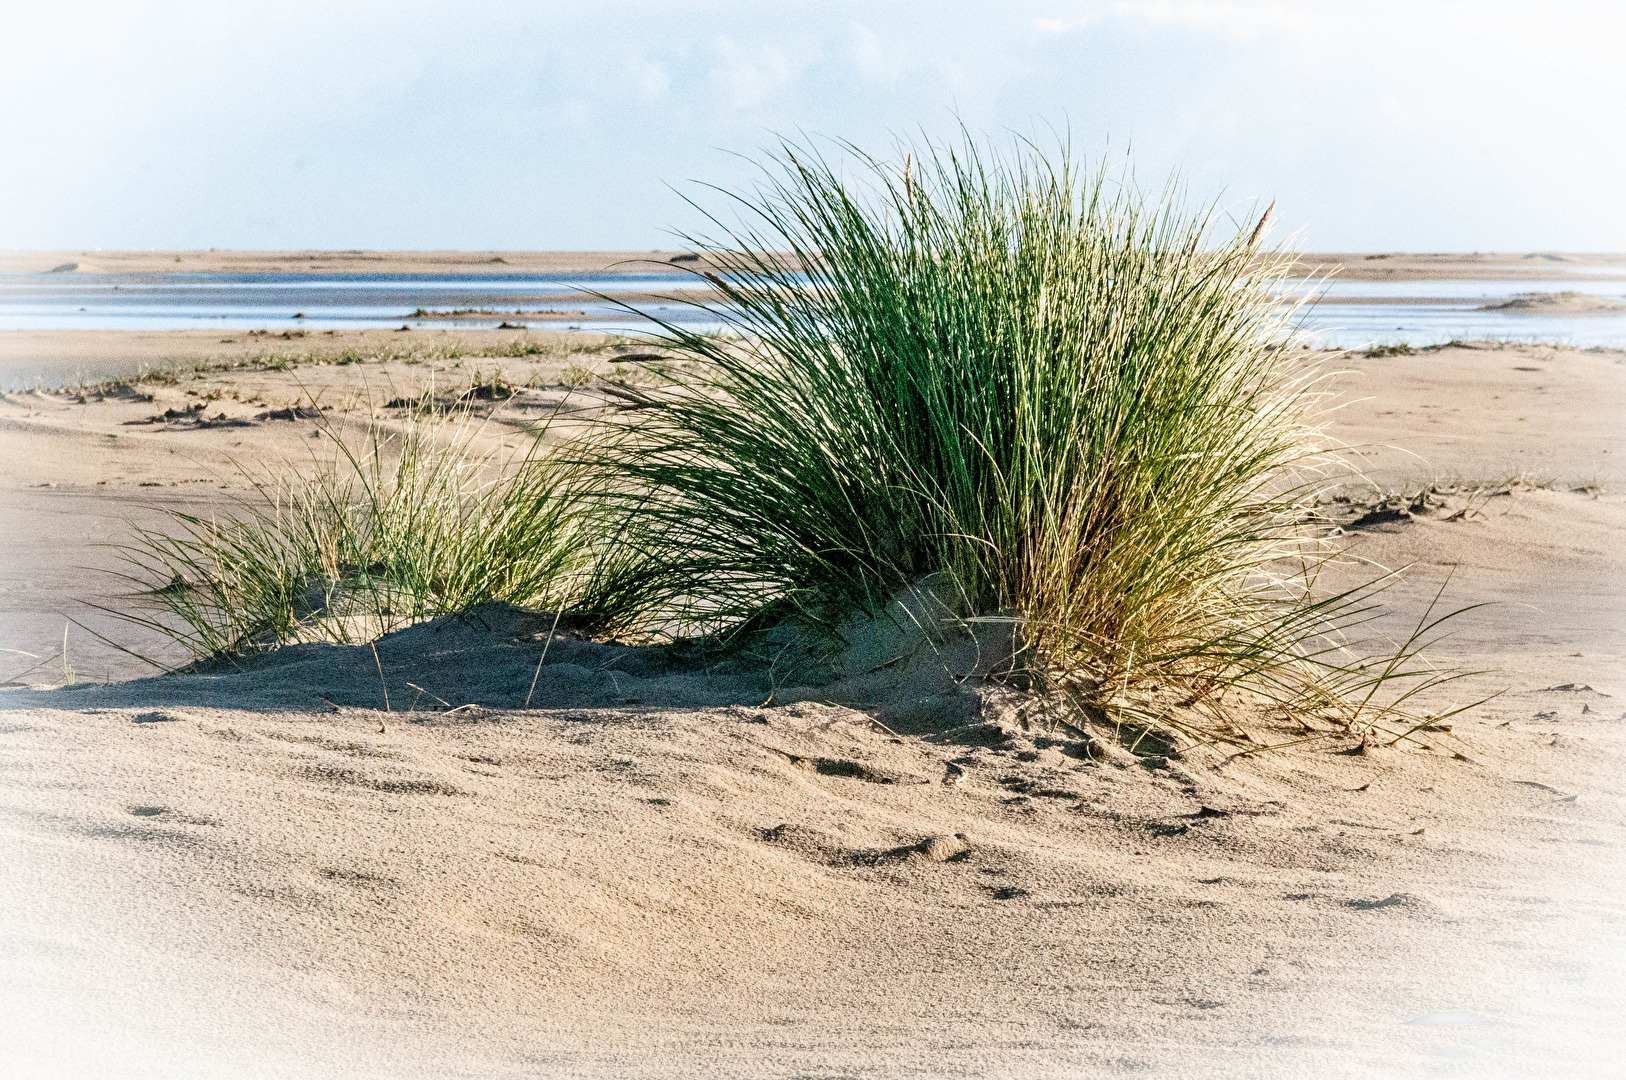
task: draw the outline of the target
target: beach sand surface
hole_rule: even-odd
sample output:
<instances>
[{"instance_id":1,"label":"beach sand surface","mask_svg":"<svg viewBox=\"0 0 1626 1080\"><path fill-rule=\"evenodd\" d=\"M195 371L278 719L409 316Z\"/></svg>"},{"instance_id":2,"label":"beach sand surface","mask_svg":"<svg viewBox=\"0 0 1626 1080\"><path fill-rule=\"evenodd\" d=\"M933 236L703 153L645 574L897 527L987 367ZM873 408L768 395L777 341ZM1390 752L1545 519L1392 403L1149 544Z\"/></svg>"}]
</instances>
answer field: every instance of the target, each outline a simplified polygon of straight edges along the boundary
<instances>
[{"instance_id":1,"label":"beach sand surface","mask_svg":"<svg viewBox=\"0 0 1626 1080\"><path fill-rule=\"evenodd\" d=\"M1448 581L1444 607L1480 603L1431 654L1485 672L1438 691L1431 707L1494 699L1393 747L1324 740L1266 756L1134 755L1022 716L999 692L958 689L933 655L839 691L767 685L755 673L696 669L642 650L580 642L513 608L413 627L365 648L304 645L233 667L105 684L56 670L62 616L118 591L77 566L104 565L123 515L154 522L166 507L228 513L254 469L308 458L317 434L401 422L392 397L512 384L483 437L512 440L551 416L557 438L603 398L595 380L644 377L621 350L533 334L548 349L526 356L394 356L354 363L240 363L83 393L14 392L0 399L1 644L46 660L0 693L0 957L0 1043L16 1076L740 1076L1609 1077L1626 1047L1626 795L1626 501L1618 494L1623 354L1524 346L1349 357L1331 433L1363 454L1376 480L1327 506L1365 568L1409 566L1374 633L1405 634ZM72 636L68 665L129 679L138 662ZM143 651L160 645L110 621L92 625ZM323 407L321 421L275 415L300 401ZM1290 735L1261 722L1259 745Z\"/></svg>"}]
</instances>

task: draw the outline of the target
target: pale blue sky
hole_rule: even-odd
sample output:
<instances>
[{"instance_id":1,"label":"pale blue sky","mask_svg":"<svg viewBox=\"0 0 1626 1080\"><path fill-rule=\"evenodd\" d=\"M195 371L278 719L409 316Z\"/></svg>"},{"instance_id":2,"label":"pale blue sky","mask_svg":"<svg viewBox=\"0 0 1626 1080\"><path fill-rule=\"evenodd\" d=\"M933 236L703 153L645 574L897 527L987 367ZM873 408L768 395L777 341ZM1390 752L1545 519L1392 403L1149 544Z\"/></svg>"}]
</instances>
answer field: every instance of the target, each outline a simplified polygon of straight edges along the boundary
<instances>
[{"instance_id":1,"label":"pale blue sky","mask_svg":"<svg viewBox=\"0 0 1626 1080\"><path fill-rule=\"evenodd\" d=\"M699 179L737 186L747 173L736 157L798 128L885 150L890 130L948 130L956 115L979 132L1069 124L1079 149L1130 146L1144 180L1179 166L1197 192L1279 199L1278 219L1315 250L1626 250L1626 18L1619 3L1344 0L1340 3L1158 0L955 3L820 2L378 3L327 0L8 3L0 45L0 248L284 247L642 249L669 243L662 229L693 221L669 187Z\"/></svg>"}]
</instances>

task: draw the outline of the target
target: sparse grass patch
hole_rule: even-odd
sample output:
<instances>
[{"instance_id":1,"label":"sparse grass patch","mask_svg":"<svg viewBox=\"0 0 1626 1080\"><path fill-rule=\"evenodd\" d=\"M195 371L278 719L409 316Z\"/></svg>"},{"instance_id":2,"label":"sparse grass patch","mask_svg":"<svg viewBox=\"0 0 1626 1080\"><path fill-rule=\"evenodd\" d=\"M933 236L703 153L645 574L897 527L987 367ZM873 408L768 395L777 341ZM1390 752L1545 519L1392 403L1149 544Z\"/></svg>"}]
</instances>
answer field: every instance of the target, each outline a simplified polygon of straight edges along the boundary
<instances>
[{"instance_id":1,"label":"sparse grass patch","mask_svg":"<svg viewBox=\"0 0 1626 1080\"><path fill-rule=\"evenodd\" d=\"M1371 358L1412 355L1418 351L1409 344L1405 343L1393 343L1395 344L1377 345L1365 350L1364 355Z\"/></svg>"},{"instance_id":2,"label":"sparse grass patch","mask_svg":"<svg viewBox=\"0 0 1626 1080\"><path fill-rule=\"evenodd\" d=\"M624 340L611 334L599 340L582 341L568 335L554 335L545 338L521 337L477 348L456 344L438 346L430 344L399 345L390 343L347 347L338 350L315 343L306 352L280 351L176 365L159 365L145 368L132 376L90 382L80 381L56 392L111 396L143 385L174 386L189 378L240 371L286 372L309 366L379 365L393 363L416 365L454 364L467 359L538 358L604 355L624 347ZM296 331L287 336L296 337L303 333Z\"/></svg>"},{"instance_id":3,"label":"sparse grass patch","mask_svg":"<svg viewBox=\"0 0 1626 1080\"><path fill-rule=\"evenodd\" d=\"M257 491L221 520L171 511L169 529L137 529L120 550L128 566L125 578L139 587L131 620L161 631L201 658L262 650L297 641L365 642L405 625L495 600L554 608L574 605L591 574L593 530L577 477L544 456L534 440L520 453L477 451L478 421L466 411L445 416L417 409L400 430L375 424L363 439L348 441L332 426L323 425L325 451L304 464L286 463L270 476L250 474Z\"/></svg>"}]
</instances>

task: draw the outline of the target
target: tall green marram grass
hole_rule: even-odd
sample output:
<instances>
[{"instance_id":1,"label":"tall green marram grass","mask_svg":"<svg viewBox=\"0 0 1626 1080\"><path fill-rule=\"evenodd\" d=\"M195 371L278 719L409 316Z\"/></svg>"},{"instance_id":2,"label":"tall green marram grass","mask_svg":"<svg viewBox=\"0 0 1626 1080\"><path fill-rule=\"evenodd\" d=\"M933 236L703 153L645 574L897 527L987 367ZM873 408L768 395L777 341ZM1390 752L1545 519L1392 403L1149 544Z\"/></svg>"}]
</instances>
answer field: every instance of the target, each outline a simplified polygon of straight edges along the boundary
<instances>
[{"instance_id":1,"label":"tall green marram grass","mask_svg":"<svg viewBox=\"0 0 1626 1080\"><path fill-rule=\"evenodd\" d=\"M321 447L307 463L286 463L264 477L245 471L255 490L219 519L172 510L165 527L136 529L119 549L126 563L124 578L140 587L130 618L183 643L197 659L257 651L299 641L365 642L409 624L497 600L546 608L576 607L594 567L592 512L578 477L540 452L540 435L521 448L482 449L481 422L465 411L446 416L429 409L427 405L401 424L372 423L364 432L347 434L339 425L323 422Z\"/></svg>"},{"instance_id":2,"label":"tall green marram grass","mask_svg":"<svg viewBox=\"0 0 1626 1080\"><path fill-rule=\"evenodd\" d=\"M736 200L741 225L710 217L721 238L684 237L705 260L698 271L723 298L730 336L708 336L661 324L673 387L620 389L621 415L581 450L640 538L644 563L633 584L652 620L690 632L740 632L790 622L828 633L914 584L947 582L964 619L1014 619L1029 649L1030 669L1089 710L1177 726L1203 738L1224 738L1228 703L1247 700L1352 724L1401 721L1400 702L1437 678L1415 653L1420 634L1371 656L1351 647L1349 635L1378 615L1367 588L1325 597L1313 589L1325 552L1312 522L1314 495L1327 464L1316 431L1321 375L1293 340L1295 312L1272 292L1292 258L1260 246L1263 221L1232 222L1213 208L1190 210L1175 185L1148 198L1118 177L1024 143L999 151L968 138L955 145L909 145L889 164L841 145L837 159L788 143L768 159L760 187Z\"/></svg>"}]
</instances>

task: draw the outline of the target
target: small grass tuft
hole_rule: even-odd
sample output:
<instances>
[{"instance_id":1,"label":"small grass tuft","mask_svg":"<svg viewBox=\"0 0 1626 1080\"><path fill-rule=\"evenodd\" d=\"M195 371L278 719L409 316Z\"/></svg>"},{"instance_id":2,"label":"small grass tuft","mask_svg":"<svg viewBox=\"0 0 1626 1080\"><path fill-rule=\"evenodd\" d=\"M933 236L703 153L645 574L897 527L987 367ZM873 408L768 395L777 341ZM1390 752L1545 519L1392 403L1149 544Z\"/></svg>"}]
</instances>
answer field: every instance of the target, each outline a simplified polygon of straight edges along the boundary
<instances>
[{"instance_id":1,"label":"small grass tuft","mask_svg":"<svg viewBox=\"0 0 1626 1080\"><path fill-rule=\"evenodd\" d=\"M326 448L303 467L287 462L270 477L251 475L257 494L240 502L234 514L219 520L172 510L168 529L137 529L119 549L127 565L123 577L139 587L128 619L164 633L185 646L197 659L263 650L298 641L364 642L413 623L495 600L555 609L572 605L591 576L593 529L577 477L540 452L540 435L521 452L477 450L480 422L466 410L441 415L426 402L397 427L375 422L361 439L351 441L325 420L320 427Z\"/></svg>"}]
</instances>

